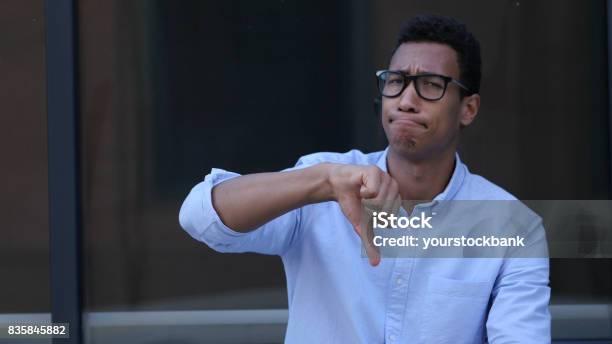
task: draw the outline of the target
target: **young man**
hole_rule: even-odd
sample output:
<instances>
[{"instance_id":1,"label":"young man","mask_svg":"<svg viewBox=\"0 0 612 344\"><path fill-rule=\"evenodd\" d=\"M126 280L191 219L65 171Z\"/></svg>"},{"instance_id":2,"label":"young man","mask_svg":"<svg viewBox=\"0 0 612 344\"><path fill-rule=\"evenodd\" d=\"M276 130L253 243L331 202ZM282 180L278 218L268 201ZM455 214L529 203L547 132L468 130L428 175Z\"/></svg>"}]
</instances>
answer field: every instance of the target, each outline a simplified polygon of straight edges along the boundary
<instances>
[{"instance_id":1,"label":"young man","mask_svg":"<svg viewBox=\"0 0 612 344\"><path fill-rule=\"evenodd\" d=\"M190 235L220 252L255 252L280 255L286 271L289 303L289 320L286 336L287 343L543 343L550 342L548 260L544 258L516 259L448 259L382 258L372 243L371 228L364 228L361 221L362 200L382 204L408 200L515 200L513 196L485 179L469 172L456 153L460 132L476 118L480 103L480 45L465 26L450 18L437 16L419 16L404 24L387 70L377 72L382 100L382 124L389 142L385 151L366 154L355 150L344 153L317 153L301 157L295 167L278 173L263 173L242 176L216 168L191 190L180 211L180 224ZM431 203L424 203L414 209L427 209ZM361 259L362 244L369 259Z\"/></svg>"}]
</instances>

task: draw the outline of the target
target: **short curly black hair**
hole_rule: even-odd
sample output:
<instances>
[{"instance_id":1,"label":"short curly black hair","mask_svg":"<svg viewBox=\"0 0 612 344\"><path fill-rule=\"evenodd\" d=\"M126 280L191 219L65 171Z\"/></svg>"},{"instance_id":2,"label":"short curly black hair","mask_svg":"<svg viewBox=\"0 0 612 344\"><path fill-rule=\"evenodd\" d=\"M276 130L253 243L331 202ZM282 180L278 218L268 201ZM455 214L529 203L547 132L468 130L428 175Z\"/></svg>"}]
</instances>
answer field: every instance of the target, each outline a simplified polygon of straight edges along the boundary
<instances>
[{"instance_id":1,"label":"short curly black hair","mask_svg":"<svg viewBox=\"0 0 612 344\"><path fill-rule=\"evenodd\" d=\"M466 26L455 19L445 16L426 14L428 15L419 15L403 23L401 26L396 45L392 54L393 55L399 46L404 43L411 42L432 42L446 44L456 51L458 58L458 63L460 70L460 80L464 85L470 89L470 92L462 90L461 97L479 92L480 88L481 70L481 62L480 45L477 39L467 30Z\"/></svg>"}]
</instances>

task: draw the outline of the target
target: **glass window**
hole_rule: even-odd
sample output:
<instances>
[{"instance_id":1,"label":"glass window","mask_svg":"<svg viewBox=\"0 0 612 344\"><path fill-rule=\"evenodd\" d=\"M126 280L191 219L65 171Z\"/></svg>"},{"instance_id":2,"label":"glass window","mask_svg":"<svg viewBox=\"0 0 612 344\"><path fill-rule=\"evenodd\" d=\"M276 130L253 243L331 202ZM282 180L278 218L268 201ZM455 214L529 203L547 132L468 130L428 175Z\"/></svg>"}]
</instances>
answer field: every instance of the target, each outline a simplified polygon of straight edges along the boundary
<instances>
[{"instance_id":1,"label":"glass window","mask_svg":"<svg viewBox=\"0 0 612 344\"><path fill-rule=\"evenodd\" d=\"M0 274L2 278L0 290L0 324L9 323L16 319L25 319L17 314L46 313L50 312L49 272L49 235L46 104L44 5L41 1L8 1L0 1L0 80L0 110L2 120L0 126L0 155L3 159L0 175L0 206L2 233L0 244Z\"/></svg>"},{"instance_id":2,"label":"glass window","mask_svg":"<svg viewBox=\"0 0 612 344\"><path fill-rule=\"evenodd\" d=\"M287 302L282 266L278 257L221 255L194 241L178 225L178 209L187 192L215 166L241 172L279 170L294 165L300 155L323 150L345 150L352 146L350 123L376 122L370 98L363 100L368 106L366 119L351 118L349 107L352 92L348 45L345 37L348 18L343 17L341 7L324 6L329 18L321 18L322 3L296 2L217 2L185 1L107 2L83 1L79 5L81 70L84 216L86 235L86 305L88 310L286 308Z\"/></svg>"},{"instance_id":3,"label":"glass window","mask_svg":"<svg viewBox=\"0 0 612 344\"><path fill-rule=\"evenodd\" d=\"M374 71L387 67L400 22L418 13L443 13L463 20L481 41L483 58L482 105L478 119L464 134L459 152L473 173L481 174L523 199L611 199L605 2L509 2L473 1L468 4L447 1L429 2L305 1L83 1L79 2L81 126L85 247L85 306L92 328L108 312L133 319L146 312L202 310L201 319L215 319L219 314L267 318L269 341L282 340L287 303L284 272L279 258L270 256L218 254L188 236L178 225L178 211L185 196L214 166L241 173L279 170L294 165L299 156L318 151L381 150L386 144L373 101L376 95ZM551 262L552 305L610 304L612 285L610 259L556 259ZM561 339L572 339L580 325L577 321L552 327ZM93 328L93 334L113 336L120 332ZM187 313L156 313L176 320ZM205 335L213 336L222 327L210 325ZM244 309L259 313L211 313L207 311L240 311ZM146 325L135 320L134 327Z\"/></svg>"}]
</instances>

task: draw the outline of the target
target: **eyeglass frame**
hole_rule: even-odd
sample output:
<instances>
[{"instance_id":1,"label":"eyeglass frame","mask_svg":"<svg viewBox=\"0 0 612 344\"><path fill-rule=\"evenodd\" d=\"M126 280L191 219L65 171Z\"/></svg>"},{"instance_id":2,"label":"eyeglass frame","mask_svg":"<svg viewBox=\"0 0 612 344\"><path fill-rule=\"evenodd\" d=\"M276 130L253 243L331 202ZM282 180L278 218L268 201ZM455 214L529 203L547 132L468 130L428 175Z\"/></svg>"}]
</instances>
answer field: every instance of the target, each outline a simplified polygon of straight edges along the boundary
<instances>
[{"instance_id":1,"label":"eyeglass frame","mask_svg":"<svg viewBox=\"0 0 612 344\"><path fill-rule=\"evenodd\" d=\"M459 81L449 76L442 75L433 73L428 73L418 74L412 75L402 71L384 70L379 70L376 72L377 84L377 89L379 93L382 97L389 98L395 98L401 95L411 82L415 82L415 90L418 96L423 99L429 101L437 101L443 98L446 92L449 83L454 83L458 86L464 90L469 93L474 93L471 90ZM416 80L421 77L429 77L433 76L442 78L444 81L444 88L440 97L439 98L431 99L422 96L416 84ZM380 89L380 75L385 72L389 72L401 75L403 78L403 86L396 96L388 96L384 95Z\"/></svg>"}]
</instances>

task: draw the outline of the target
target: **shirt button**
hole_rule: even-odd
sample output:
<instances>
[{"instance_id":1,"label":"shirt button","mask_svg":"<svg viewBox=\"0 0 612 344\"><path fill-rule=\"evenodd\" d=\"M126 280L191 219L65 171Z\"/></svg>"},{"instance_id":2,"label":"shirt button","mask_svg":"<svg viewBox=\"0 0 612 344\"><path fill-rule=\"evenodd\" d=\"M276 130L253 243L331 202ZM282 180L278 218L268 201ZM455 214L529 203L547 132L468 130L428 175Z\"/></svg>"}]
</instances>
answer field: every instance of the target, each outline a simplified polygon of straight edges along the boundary
<instances>
[{"instance_id":1,"label":"shirt button","mask_svg":"<svg viewBox=\"0 0 612 344\"><path fill-rule=\"evenodd\" d=\"M397 278L396 280L396 284L398 285L402 285L403 281L402 278Z\"/></svg>"},{"instance_id":2,"label":"shirt button","mask_svg":"<svg viewBox=\"0 0 612 344\"><path fill-rule=\"evenodd\" d=\"M393 341L397 340L396 339L395 335L389 335L389 340L393 342Z\"/></svg>"}]
</instances>

